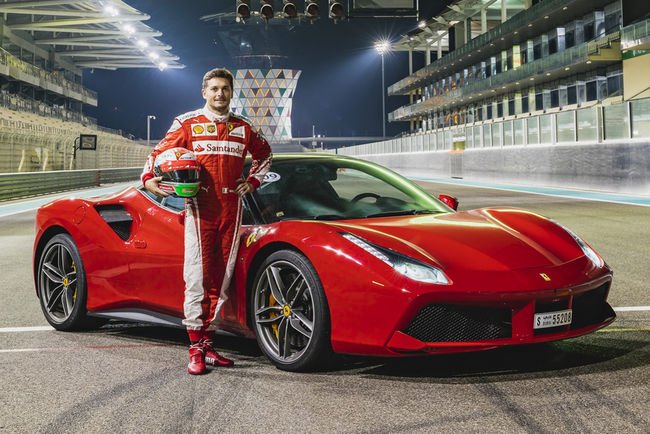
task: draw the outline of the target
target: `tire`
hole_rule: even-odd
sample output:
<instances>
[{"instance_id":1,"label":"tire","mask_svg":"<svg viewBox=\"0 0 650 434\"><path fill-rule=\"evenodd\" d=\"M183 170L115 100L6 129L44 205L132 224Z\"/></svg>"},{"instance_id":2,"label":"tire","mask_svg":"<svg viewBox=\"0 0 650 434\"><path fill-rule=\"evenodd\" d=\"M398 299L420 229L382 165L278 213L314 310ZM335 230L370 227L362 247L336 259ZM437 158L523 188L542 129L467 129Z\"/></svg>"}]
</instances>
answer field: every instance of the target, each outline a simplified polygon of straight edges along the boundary
<instances>
[{"instance_id":1,"label":"tire","mask_svg":"<svg viewBox=\"0 0 650 434\"><path fill-rule=\"evenodd\" d=\"M78 330L95 327L100 324L93 318L88 318L86 309L87 291L85 272L78 249L71 236L67 234L57 234L47 242L40 256L37 277L37 292L43 313L48 323L57 330L68 331Z\"/></svg>"},{"instance_id":2,"label":"tire","mask_svg":"<svg viewBox=\"0 0 650 434\"><path fill-rule=\"evenodd\" d=\"M330 340L330 324L329 309L322 285L315 270L307 258L301 254L291 250L281 250L272 254L264 260L255 278L249 302L251 323L255 331L258 344L261 350L276 367L283 370L300 372L317 370L328 367L333 355Z\"/></svg>"}]
</instances>

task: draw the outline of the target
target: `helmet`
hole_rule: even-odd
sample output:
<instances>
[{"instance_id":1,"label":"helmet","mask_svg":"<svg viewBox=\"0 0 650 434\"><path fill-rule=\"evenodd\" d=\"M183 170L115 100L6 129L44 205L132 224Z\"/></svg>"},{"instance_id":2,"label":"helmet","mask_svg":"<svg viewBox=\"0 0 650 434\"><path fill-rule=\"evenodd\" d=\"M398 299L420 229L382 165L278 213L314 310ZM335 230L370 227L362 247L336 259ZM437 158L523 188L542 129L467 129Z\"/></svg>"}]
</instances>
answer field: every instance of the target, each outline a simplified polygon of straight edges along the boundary
<instances>
[{"instance_id":1,"label":"helmet","mask_svg":"<svg viewBox=\"0 0 650 434\"><path fill-rule=\"evenodd\" d=\"M165 151L159 154L155 159L153 172L155 177L163 177L159 184L160 189L178 197L195 197L199 190L199 176L200 166L195 157L194 153L185 148L176 147Z\"/></svg>"}]
</instances>

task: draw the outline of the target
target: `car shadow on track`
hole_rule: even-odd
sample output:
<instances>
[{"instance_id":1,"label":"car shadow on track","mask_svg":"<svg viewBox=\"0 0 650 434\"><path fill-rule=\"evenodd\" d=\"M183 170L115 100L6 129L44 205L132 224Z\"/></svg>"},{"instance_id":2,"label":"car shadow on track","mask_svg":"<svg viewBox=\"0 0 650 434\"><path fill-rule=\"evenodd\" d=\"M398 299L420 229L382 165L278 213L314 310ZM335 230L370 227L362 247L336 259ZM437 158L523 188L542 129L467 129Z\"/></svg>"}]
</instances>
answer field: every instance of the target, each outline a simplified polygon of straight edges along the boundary
<instances>
[{"instance_id":1,"label":"car shadow on track","mask_svg":"<svg viewBox=\"0 0 650 434\"><path fill-rule=\"evenodd\" d=\"M317 375L360 375L367 377L397 379L403 381L422 381L428 379L432 382L467 383L475 382L478 377L483 382L511 381L526 378L543 378L622 370L650 365L650 360L647 356L650 343L650 335L644 330L624 330L608 329L608 331L559 342L508 347L482 352L397 358L374 358L355 356L338 356L331 366L314 374ZM189 344L185 330L143 324L112 321L92 333L110 336L120 340L135 341L180 347L185 347ZM253 364L271 364L263 355L254 339L219 334L215 340L218 349L240 361L246 361Z\"/></svg>"},{"instance_id":2,"label":"car shadow on track","mask_svg":"<svg viewBox=\"0 0 650 434\"><path fill-rule=\"evenodd\" d=\"M131 341L139 341L149 343L155 343L165 345L187 347L189 343L187 332L182 329L158 326L142 323L125 322L113 320L96 330L89 332ZM216 348L235 354L248 357L254 357L261 356L262 354L255 340L236 336L218 333L215 339Z\"/></svg>"},{"instance_id":3,"label":"car shadow on track","mask_svg":"<svg viewBox=\"0 0 650 434\"><path fill-rule=\"evenodd\" d=\"M592 335L560 342L510 347L480 352L397 359L364 361L357 360L354 367L347 365L352 372L366 376L416 381L420 382L424 379L429 379L433 382L472 383L478 378L483 382L511 381L523 379L555 377L630 369L649 365L648 350L650 343L650 336L645 331L632 331L599 333Z\"/></svg>"}]
</instances>

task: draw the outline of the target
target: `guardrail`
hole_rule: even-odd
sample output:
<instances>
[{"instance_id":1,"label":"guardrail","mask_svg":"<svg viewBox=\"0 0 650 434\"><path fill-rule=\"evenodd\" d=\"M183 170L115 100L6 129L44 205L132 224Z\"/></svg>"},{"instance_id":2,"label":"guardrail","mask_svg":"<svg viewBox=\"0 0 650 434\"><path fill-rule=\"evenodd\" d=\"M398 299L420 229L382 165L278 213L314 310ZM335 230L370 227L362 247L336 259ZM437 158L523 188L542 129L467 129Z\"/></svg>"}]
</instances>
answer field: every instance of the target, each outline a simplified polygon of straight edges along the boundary
<instances>
[{"instance_id":1,"label":"guardrail","mask_svg":"<svg viewBox=\"0 0 650 434\"><path fill-rule=\"evenodd\" d=\"M142 171L141 167L134 168L98 169L63 171L29 172L18 173L0 174L0 201L15 199L69 190L98 186L102 184L129 181L138 179Z\"/></svg>"}]
</instances>

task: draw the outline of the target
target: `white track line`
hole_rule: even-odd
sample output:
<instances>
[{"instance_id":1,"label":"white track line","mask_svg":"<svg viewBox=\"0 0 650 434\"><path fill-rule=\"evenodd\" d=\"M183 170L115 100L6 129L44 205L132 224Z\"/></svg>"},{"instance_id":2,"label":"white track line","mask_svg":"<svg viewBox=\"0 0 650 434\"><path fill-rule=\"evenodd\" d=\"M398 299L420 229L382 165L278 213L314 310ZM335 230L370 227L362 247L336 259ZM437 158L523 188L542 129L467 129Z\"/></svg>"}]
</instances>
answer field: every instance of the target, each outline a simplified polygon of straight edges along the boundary
<instances>
[{"instance_id":1,"label":"white track line","mask_svg":"<svg viewBox=\"0 0 650 434\"><path fill-rule=\"evenodd\" d=\"M0 328L0 333L5 333L26 332L46 331L50 331L54 330L54 328L50 326L32 326L30 327L14 327Z\"/></svg>"},{"instance_id":2,"label":"white track line","mask_svg":"<svg viewBox=\"0 0 650 434\"><path fill-rule=\"evenodd\" d=\"M629 307L622 307L612 308L617 312L629 312L646 311L650 311L650 306L633 306Z\"/></svg>"}]
</instances>

